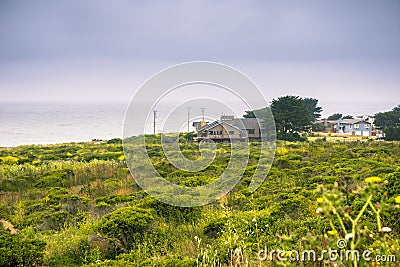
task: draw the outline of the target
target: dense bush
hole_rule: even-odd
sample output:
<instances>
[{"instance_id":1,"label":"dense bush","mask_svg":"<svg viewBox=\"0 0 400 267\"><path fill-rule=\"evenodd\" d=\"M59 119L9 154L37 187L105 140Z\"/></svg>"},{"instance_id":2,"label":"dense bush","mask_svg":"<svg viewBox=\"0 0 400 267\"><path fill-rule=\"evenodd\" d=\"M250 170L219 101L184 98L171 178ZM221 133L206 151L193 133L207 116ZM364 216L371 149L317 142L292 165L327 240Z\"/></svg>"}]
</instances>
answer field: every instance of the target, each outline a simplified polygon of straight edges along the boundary
<instances>
[{"instance_id":1,"label":"dense bush","mask_svg":"<svg viewBox=\"0 0 400 267\"><path fill-rule=\"evenodd\" d=\"M371 201L380 211L381 225L391 229L390 233L377 232L371 240L361 226L358 230L359 244L368 245L379 251L395 254L398 247L399 221L400 183L400 144L393 142L331 142L321 139L316 142L294 142L278 141L275 160L265 181L256 192L250 193L248 187L260 159L260 144L256 142L251 143L251 152L248 165L241 180L232 191L219 200L203 207L187 208L169 206L151 197L138 187L125 165L120 140L96 143L83 143L37 146L24 146L0 150L0 177L0 220L5 219L14 225L14 234L2 229L0 245L2 249L0 266L23 265L67 266L167 266L276 266L278 262L259 262L255 256L258 250L265 245L278 249L325 248L334 244L333 227L341 237L340 225L330 212L316 214L319 208L324 208L320 198L334 194L340 197L334 203L339 213L353 215L362 209L365 203L364 192L374 192ZM217 152L214 162L201 172L195 173L176 169L165 157L160 144L160 136L149 135L147 147L152 162L159 173L175 184L192 187L209 183L223 173L230 158L230 144L217 144ZM188 158L193 159L199 156L198 145L180 137L182 153ZM363 224L371 231L378 229L373 210L370 206L362 216ZM370 176L383 178L380 185L370 185L364 181ZM295 266L299 263L284 263L288 266ZM261 168L270 167L261 163ZM305 262L303 266L314 266ZM339 266L347 266L342 261Z\"/></svg>"},{"instance_id":2,"label":"dense bush","mask_svg":"<svg viewBox=\"0 0 400 267\"><path fill-rule=\"evenodd\" d=\"M34 186L38 188L54 187L62 185L66 183L66 179L68 179L73 174L72 170L68 169L62 169L64 170L59 170L55 171L42 175L38 181L36 182Z\"/></svg>"},{"instance_id":3,"label":"dense bush","mask_svg":"<svg viewBox=\"0 0 400 267\"><path fill-rule=\"evenodd\" d=\"M8 266L12 267L17 266L39 266L42 264L44 255L45 243L42 241L35 238L27 238L19 234L11 234L10 230L4 228L2 223L0 223L0 266Z\"/></svg>"},{"instance_id":4,"label":"dense bush","mask_svg":"<svg viewBox=\"0 0 400 267\"><path fill-rule=\"evenodd\" d=\"M178 223L182 223L193 222L197 220L201 215L201 208L197 207L184 207L172 206L159 201L153 198L146 198L141 205L145 207L153 209L157 214L159 216L163 218L167 221Z\"/></svg>"},{"instance_id":5,"label":"dense bush","mask_svg":"<svg viewBox=\"0 0 400 267\"><path fill-rule=\"evenodd\" d=\"M151 224L154 219L150 210L143 209L135 207L124 207L117 210L111 213L106 215L100 222L99 227L99 231L104 234L112 238L115 238L120 241L124 249L128 251L133 248L141 241L147 231L150 231L151 227Z\"/></svg>"}]
</instances>

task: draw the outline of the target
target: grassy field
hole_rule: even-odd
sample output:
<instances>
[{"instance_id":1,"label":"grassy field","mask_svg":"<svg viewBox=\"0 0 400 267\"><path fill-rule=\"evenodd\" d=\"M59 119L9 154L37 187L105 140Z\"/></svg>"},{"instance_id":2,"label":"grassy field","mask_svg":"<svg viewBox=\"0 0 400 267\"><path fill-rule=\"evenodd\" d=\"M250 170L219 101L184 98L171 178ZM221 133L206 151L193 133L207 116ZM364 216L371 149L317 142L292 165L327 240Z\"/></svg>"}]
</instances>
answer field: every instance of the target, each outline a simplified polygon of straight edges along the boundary
<instances>
[{"instance_id":1,"label":"grassy field","mask_svg":"<svg viewBox=\"0 0 400 267\"><path fill-rule=\"evenodd\" d=\"M363 141L374 140L377 138L374 136L364 136L350 135L334 133L326 133L321 132L313 134L313 136L309 136L308 139L310 141L315 141L321 138L323 138L327 141Z\"/></svg>"},{"instance_id":2,"label":"grassy field","mask_svg":"<svg viewBox=\"0 0 400 267\"><path fill-rule=\"evenodd\" d=\"M258 252L266 247L273 250L337 249L337 239L347 240L347 249L371 250L374 255L392 255L398 262L382 262L380 266L398 266L400 261L399 249L400 215L400 144L368 140L345 142L328 137L329 142L317 136L313 141L300 143L278 142L275 159L266 180L256 192L249 194L248 187L258 162L260 143L252 143L249 163L241 181L229 194L209 205L193 208L172 207L155 200L137 186L125 163L120 140L104 141L100 143L75 143L52 145L21 146L14 148L0 148L0 227L0 266L283 266L373 266L370 262L349 260L295 261L279 261L276 257L259 259ZM166 159L156 138L149 137L148 151L155 169L172 182L187 186L195 186L208 183L219 176L228 165L230 148L229 144L218 144L218 153L213 163L200 173L190 173L176 169ZM184 155L191 157L198 154L198 144L186 143L183 137L181 147Z\"/></svg>"}]
</instances>

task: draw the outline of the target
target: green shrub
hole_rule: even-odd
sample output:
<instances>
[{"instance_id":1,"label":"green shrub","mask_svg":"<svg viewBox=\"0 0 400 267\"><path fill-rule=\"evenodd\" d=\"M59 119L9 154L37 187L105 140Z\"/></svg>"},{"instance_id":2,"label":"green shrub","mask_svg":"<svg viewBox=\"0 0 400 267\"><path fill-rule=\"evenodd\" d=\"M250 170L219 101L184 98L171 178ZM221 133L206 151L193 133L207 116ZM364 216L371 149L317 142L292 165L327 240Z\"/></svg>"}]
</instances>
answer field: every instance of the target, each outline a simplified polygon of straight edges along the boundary
<instances>
[{"instance_id":1,"label":"green shrub","mask_svg":"<svg viewBox=\"0 0 400 267\"><path fill-rule=\"evenodd\" d=\"M122 144L122 139L118 138L114 138L109 140L108 139L107 144Z\"/></svg>"},{"instance_id":2,"label":"green shrub","mask_svg":"<svg viewBox=\"0 0 400 267\"><path fill-rule=\"evenodd\" d=\"M19 159L17 157L11 156L3 156L5 157L0 157L1 162L5 164L14 164L18 163Z\"/></svg>"},{"instance_id":3,"label":"green shrub","mask_svg":"<svg viewBox=\"0 0 400 267\"><path fill-rule=\"evenodd\" d=\"M155 262L153 266L162 267L193 267L197 266L197 263L195 259L187 258L183 258L179 256L175 256L175 257L168 259L162 260L158 262Z\"/></svg>"},{"instance_id":4,"label":"green shrub","mask_svg":"<svg viewBox=\"0 0 400 267\"><path fill-rule=\"evenodd\" d=\"M151 223L154 219L152 215L150 210L134 207L124 207L117 210L107 215L100 221L99 228L100 233L104 234L112 238L115 238L120 241L124 249L129 250L133 248L143 237L146 231L149 231L151 228Z\"/></svg>"},{"instance_id":5,"label":"green shrub","mask_svg":"<svg viewBox=\"0 0 400 267\"><path fill-rule=\"evenodd\" d=\"M201 213L201 207L184 207L172 206L159 201L153 198L148 197L141 205L145 207L154 209L157 215L165 219L166 221L171 222L179 223L192 222L196 221L199 217Z\"/></svg>"},{"instance_id":6,"label":"green shrub","mask_svg":"<svg viewBox=\"0 0 400 267\"><path fill-rule=\"evenodd\" d=\"M3 228L3 224L0 224L0 265L5 267L10 266L36 266L40 265L43 261L44 251L45 247L45 243L37 239L33 239L25 238L19 234L13 234L8 230Z\"/></svg>"},{"instance_id":7,"label":"green shrub","mask_svg":"<svg viewBox=\"0 0 400 267\"><path fill-rule=\"evenodd\" d=\"M225 217L216 217L218 218L214 218L205 225L203 229L203 233L208 236L212 238L217 238L218 236L224 228L226 223L227 223L227 218Z\"/></svg>"},{"instance_id":8,"label":"green shrub","mask_svg":"<svg viewBox=\"0 0 400 267\"><path fill-rule=\"evenodd\" d=\"M41 177L35 185L35 187L40 188L54 187L62 185L66 183L66 179L72 175L73 174L72 170L68 169L65 169L61 170L57 170L46 174L42 176Z\"/></svg>"},{"instance_id":9,"label":"green shrub","mask_svg":"<svg viewBox=\"0 0 400 267\"><path fill-rule=\"evenodd\" d=\"M70 221L71 217L71 216L68 212L62 211L55 211L57 212L50 213L44 216L44 218L43 222L45 226L45 229L55 230L59 230L62 229L65 224Z\"/></svg>"}]
</instances>

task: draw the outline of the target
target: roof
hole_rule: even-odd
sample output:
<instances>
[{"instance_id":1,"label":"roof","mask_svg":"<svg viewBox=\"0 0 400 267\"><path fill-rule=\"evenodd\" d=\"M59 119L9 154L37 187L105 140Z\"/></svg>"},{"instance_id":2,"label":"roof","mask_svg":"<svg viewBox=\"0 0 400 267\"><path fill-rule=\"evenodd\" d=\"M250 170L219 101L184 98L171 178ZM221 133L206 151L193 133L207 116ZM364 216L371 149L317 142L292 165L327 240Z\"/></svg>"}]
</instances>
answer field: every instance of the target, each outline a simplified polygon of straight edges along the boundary
<instances>
[{"instance_id":1,"label":"roof","mask_svg":"<svg viewBox=\"0 0 400 267\"><path fill-rule=\"evenodd\" d=\"M341 124L350 124L363 123L370 124L372 123L363 120L357 119L341 119L343 120L339 120L338 123Z\"/></svg>"},{"instance_id":2,"label":"roof","mask_svg":"<svg viewBox=\"0 0 400 267\"><path fill-rule=\"evenodd\" d=\"M260 123L258 119L256 118L235 118L234 121L234 125L239 128L242 129L255 129L255 125L258 124L260 125Z\"/></svg>"},{"instance_id":3,"label":"roof","mask_svg":"<svg viewBox=\"0 0 400 267\"><path fill-rule=\"evenodd\" d=\"M241 129L236 126L230 124L222 121L215 121L213 122L212 122L198 129L199 133L201 131L206 131L211 129L219 125L226 125L230 127L236 128L237 130L242 131Z\"/></svg>"}]
</instances>

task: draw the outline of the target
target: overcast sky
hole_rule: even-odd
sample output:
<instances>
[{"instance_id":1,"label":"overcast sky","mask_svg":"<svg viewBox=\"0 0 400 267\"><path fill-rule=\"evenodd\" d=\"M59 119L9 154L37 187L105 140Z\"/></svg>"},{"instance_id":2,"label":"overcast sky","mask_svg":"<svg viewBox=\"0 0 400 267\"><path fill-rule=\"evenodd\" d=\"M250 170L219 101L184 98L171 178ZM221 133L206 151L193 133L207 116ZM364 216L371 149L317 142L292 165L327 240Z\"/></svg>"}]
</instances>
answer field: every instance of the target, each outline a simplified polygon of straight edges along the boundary
<instances>
[{"instance_id":1,"label":"overcast sky","mask_svg":"<svg viewBox=\"0 0 400 267\"><path fill-rule=\"evenodd\" d=\"M170 65L195 60L215 61L230 65L242 71L255 81L269 101L279 96L290 94L318 98L326 116L336 112L355 114L371 113L388 110L400 103L400 0L365 1L217 1L213 0L193 1L103 1L96 0L48 1L36 1L0 0L0 101L129 101L138 87L153 74Z\"/></svg>"}]
</instances>

